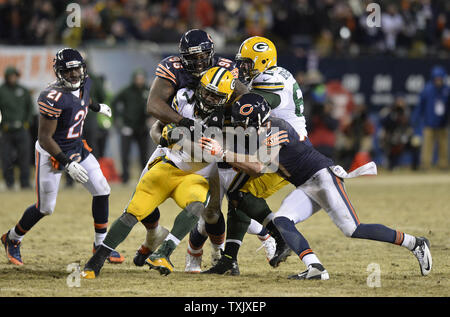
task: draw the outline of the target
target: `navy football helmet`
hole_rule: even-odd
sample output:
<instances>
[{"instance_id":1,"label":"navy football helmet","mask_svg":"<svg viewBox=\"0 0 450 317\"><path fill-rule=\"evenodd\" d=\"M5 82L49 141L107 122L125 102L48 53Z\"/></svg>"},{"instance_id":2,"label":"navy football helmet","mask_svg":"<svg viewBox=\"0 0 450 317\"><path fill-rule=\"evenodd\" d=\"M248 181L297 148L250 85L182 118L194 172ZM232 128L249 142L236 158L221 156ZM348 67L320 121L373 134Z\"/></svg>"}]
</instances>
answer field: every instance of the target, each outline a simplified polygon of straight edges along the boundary
<instances>
[{"instance_id":1,"label":"navy football helmet","mask_svg":"<svg viewBox=\"0 0 450 317\"><path fill-rule=\"evenodd\" d=\"M179 51L181 60L184 68L193 75L198 77L202 75L202 73L212 66L212 61L214 53L214 44L209 34L202 30L198 29L192 29L183 34L179 44Z\"/></svg>"},{"instance_id":2,"label":"navy football helmet","mask_svg":"<svg viewBox=\"0 0 450 317\"><path fill-rule=\"evenodd\" d=\"M254 93L248 93L241 96L232 106L232 116L231 121L234 126L241 126L244 128L253 127L257 130L269 119L270 115L270 108L266 100L261 95Z\"/></svg>"},{"instance_id":3,"label":"navy football helmet","mask_svg":"<svg viewBox=\"0 0 450 317\"><path fill-rule=\"evenodd\" d=\"M86 78L86 64L83 58L80 53L76 50L71 48L65 48L58 51L53 61L53 68L57 78L60 85L70 90L76 90L83 86ZM78 72L70 72L74 69L78 69Z\"/></svg>"}]
</instances>

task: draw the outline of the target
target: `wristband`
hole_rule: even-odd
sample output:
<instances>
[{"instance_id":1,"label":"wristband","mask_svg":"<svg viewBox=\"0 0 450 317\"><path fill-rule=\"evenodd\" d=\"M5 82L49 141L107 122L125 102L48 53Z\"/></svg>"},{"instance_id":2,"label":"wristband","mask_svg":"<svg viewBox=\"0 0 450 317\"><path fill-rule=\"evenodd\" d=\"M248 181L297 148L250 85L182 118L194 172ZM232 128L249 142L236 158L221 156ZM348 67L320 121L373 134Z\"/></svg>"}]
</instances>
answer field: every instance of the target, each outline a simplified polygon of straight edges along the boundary
<instances>
[{"instance_id":1,"label":"wristband","mask_svg":"<svg viewBox=\"0 0 450 317\"><path fill-rule=\"evenodd\" d=\"M89 106L90 109L95 112L99 112L100 110L100 104L95 102L92 102Z\"/></svg>"},{"instance_id":2,"label":"wristband","mask_svg":"<svg viewBox=\"0 0 450 317\"><path fill-rule=\"evenodd\" d=\"M61 164L65 167L65 166L71 162L73 162L62 152L61 152L54 156L54 158Z\"/></svg>"}]
</instances>

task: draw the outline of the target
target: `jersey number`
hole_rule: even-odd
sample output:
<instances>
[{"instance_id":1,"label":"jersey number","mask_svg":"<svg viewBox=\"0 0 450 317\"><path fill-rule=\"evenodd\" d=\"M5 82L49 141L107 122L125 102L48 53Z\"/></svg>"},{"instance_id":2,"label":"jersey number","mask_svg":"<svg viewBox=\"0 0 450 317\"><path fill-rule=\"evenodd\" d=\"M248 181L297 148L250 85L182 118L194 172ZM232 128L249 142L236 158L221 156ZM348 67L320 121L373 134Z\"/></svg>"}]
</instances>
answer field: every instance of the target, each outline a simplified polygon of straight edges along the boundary
<instances>
[{"instance_id":1,"label":"jersey number","mask_svg":"<svg viewBox=\"0 0 450 317\"><path fill-rule=\"evenodd\" d=\"M83 131L84 120L87 114L87 111L83 110L81 110L75 115L74 119L75 123L70 127L67 136L68 140L69 139L77 138L81 136Z\"/></svg>"},{"instance_id":2,"label":"jersey number","mask_svg":"<svg viewBox=\"0 0 450 317\"><path fill-rule=\"evenodd\" d=\"M62 94L62 93L55 90L51 90L46 97L49 99L56 101L58 101L60 98Z\"/></svg>"}]
</instances>

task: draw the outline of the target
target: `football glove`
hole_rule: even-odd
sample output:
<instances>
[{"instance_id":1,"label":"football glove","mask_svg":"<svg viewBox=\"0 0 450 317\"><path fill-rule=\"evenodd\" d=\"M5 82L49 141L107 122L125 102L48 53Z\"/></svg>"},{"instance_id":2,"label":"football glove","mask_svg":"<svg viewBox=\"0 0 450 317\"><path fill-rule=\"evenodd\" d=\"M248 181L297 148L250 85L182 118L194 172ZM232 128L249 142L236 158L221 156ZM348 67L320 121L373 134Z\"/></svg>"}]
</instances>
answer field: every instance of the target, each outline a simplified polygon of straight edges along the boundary
<instances>
[{"instance_id":1,"label":"football glove","mask_svg":"<svg viewBox=\"0 0 450 317\"><path fill-rule=\"evenodd\" d=\"M88 174L85 168L84 168L78 163L74 161L73 161L69 163L65 166L66 173L67 172L71 177L71 178L78 182L82 184L86 183L89 179Z\"/></svg>"},{"instance_id":2,"label":"football glove","mask_svg":"<svg viewBox=\"0 0 450 317\"><path fill-rule=\"evenodd\" d=\"M111 117L112 116L112 112L110 107L108 105L104 104L99 104L100 107L99 112L100 113L101 113L107 116L107 117Z\"/></svg>"},{"instance_id":3,"label":"football glove","mask_svg":"<svg viewBox=\"0 0 450 317\"><path fill-rule=\"evenodd\" d=\"M175 128L176 130L177 126L173 124L168 124L163 127L163 128L160 139L159 144L164 147L168 147L176 143L181 139L179 138L173 138L172 135Z\"/></svg>"},{"instance_id":4,"label":"football glove","mask_svg":"<svg viewBox=\"0 0 450 317\"><path fill-rule=\"evenodd\" d=\"M223 159L225 155L225 153L222 147L219 142L213 139L204 137L201 137L199 141L198 142L200 147L205 151L218 159Z\"/></svg>"}]
</instances>

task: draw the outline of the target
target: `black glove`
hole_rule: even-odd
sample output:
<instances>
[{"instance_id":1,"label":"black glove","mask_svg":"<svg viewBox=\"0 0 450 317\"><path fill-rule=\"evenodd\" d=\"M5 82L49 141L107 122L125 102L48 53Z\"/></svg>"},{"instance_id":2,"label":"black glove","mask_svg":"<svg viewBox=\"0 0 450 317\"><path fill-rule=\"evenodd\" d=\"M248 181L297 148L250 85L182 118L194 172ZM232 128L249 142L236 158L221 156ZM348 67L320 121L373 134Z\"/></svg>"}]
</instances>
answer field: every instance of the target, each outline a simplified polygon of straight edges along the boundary
<instances>
[{"instance_id":1,"label":"black glove","mask_svg":"<svg viewBox=\"0 0 450 317\"><path fill-rule=\"evenodd\" d=\"M224 112L221 108L220 110L216 110L211 113L205 122L206 126L211 127L217 127L220 129L224 128L223 127L224 117Z\"/></svg>"}]
</instances>

